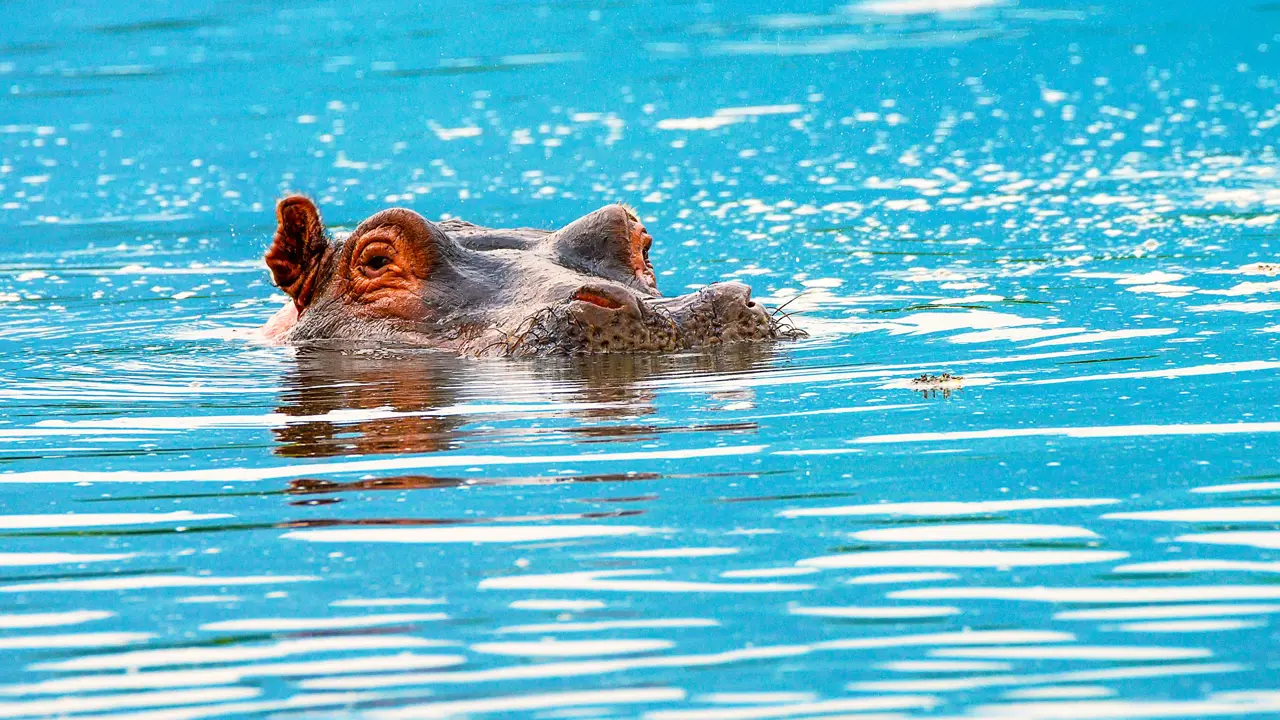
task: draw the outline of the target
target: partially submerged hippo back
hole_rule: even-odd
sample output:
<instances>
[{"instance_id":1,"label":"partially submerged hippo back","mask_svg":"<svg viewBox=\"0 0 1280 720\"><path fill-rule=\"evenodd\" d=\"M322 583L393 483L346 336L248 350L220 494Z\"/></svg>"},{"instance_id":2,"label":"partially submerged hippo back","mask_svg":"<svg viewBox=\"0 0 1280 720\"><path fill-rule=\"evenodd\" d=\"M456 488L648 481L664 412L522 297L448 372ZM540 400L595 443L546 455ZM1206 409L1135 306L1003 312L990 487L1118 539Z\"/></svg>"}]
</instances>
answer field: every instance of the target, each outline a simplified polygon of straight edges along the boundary
<instances>
[{"instance_id":1,"label":"partially submerged hippo back","mask_svg":"<svg viewBox=\"0 0 1280 720\"><path fill-rule=\"evenodd\" d=\"M750 289L740 283L715 283L695 293L672 298L661 298L648 254L652 239L634 213L621 204L604 207L555 232L528 229L496 230L452 219L435 225L411 210L394 207L365 219L345 240L335 240L326 232L314 203L302 196L290 196L277 203L278 229L265 259L276 284L294 300L263 328L272 340L297 344L336 341L342 343L433 347L471 354L527 355L673 351L726 343L789 338L803 334L778 320L750 298Z\"/></svg>"}]
</instances>

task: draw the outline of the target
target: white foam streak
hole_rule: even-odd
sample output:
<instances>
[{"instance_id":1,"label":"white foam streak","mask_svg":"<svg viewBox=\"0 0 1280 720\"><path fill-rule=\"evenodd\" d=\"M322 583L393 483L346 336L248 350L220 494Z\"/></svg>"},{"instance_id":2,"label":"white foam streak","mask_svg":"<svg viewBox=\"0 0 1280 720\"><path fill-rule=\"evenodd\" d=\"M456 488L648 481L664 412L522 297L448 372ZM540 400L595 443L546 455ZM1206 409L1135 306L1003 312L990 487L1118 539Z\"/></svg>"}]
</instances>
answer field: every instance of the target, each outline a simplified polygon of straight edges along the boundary
<instances>
[{"instance_id":1,"label":"white foam streak","mask_svg":"<svg viewBox=\"0 0 1280 720\"><path fill-rule=\"evenodd\" d=\"M565 600L543 599L529 599L527 600L517 600L510 603L509 607L513 609L526 610L553 611L578 612L590 610L603 609L607 607L606 603L598 600Z\"/></svg>"},{"instance_id":2,"label":"white foam streak","mask_svg":"<svg viewBox=\"0 0 1280 720\"><path fill-rule=\"evenodd\" d=\"M922 542L1018 541L1077 539L1090 539L1099 537L1086 528L1071 526L1000 523L974 523L970 524L947 524L875 529L860 531L850 534L853 539L866 542L891 542L895 543Z\"/></svg>"},{"instance_id":3,"label":"white foam streak","mask_svg":"<svg viewBox=\"0 0 1280 720\"><path fill-rule=\"evenodd\" d=\"M1280 531L1228 531L1222 532L1180 535L1174 539L1178 542L1218 545L1241 545L1270 550L1280 549Z\"/></svg>"},{"instance_id":4,"label":"white foam streak","mask_svg":"<svg viewBox=\"0 0 1280 720\"><path fill-rule=\"evenodd\" d=\"M669 118L659 121L656 125L657 129L664 130L683 130L687 131L708 130L714 130L741 122L741 118L730 116L709 116L703 117Z\"/></svg>"},{"instance_id":5,"label":"white foam streak","mask_svg":"<svg viewBox=\"0 0 1280 720\"><path fill-rule=\"evenodd\" d=\"M655 711L644 714L645 720L759 720L773 718L808 716L823 716L838 712L855 713L886 710L932 709L937 703L937 699L931 696L904 696L860 697L811 702L802 702L734 708L683 709L666 711Z\"/></svg>"},{"instance_id":6,"label":"white foam streak","mask_svg":"<svg viewBox=\"0 0 1280 720\"><path fill-rule=\"evenodd\" d=\"M1140 633L1202 633L1232 631L1262 627L1266 625L1265 621L1257 620L1223 619L1225 620L1191 620L1129 623L1120 625L1118 629L1122 631Z\"/></svg>"},{"instance_id":7,"label":"white foam streak","mask_svg":"<svg viewBox=\"0 0 1280 720\"><path fill-rule=\"evenodd\" d=\"M647 550L619 551L602 554L603 557L638 559L673 559L711 557L733 555L741 551L736 548L722 548L710 547L708 548L670 548Z\"/></svg>"},{"instance_id":8,"label":"white foam streak","mask_svg":"<svg viewBox=\"0 0 1280 720\"><path fill-rule=\"evenodd\" d=\"M1117 694L1116 690L1102 686L1080 685L1076 686L1068 685L1051 685L1043 687L1018 689L1007 691L1003 696L1008 699L1036 700L1059 699L1073 699L1111 697Z\"/></svg>"},{"instance_id":9,"label":"white foam streak","mask_svg":"<svg viewBox=\"0 0 1280 720\"><path fill-rule=\"evenodd\" d=\"M1280 506L1263 506L1219 507L1137 512L1108 513L1102 516L1103 519L1116 520L1144 520L1174 522L1237 523L1241 522L1280 523Z\"/></svg>"},{"instance_id":10,"label":"white foam streak","mask_svg":"<svg viewBox=\"0 0 1280 720\"><path fill-rule=\"evenodd\" d=\"M1179 561L1160 561L1117 566L1111 572L1119 574L1158 574L1212 572L1280 573L1280 562L1262 562L1219 560L1181 560Z\"/></svg>"},{"instance_id":11,"label":"white foam streak","mask_svg":"<svg viewBox=\"0 0 1280 720\"><path fill-rule=\"evenodd\" d=\"M787 509L779 512L777 516L790 518L803 517L877 516L945 517L992 514L1014 511L1098 506L1119 503L1117 499L1101 498L1063 499L1045 498L1013 500L963 502L949 501L890 503L814 508Z\"/></svg>"},{"instance_id":12,"label":"white foam streak","mask_svg":"<svg viewBox=\"0 0 1280 720\"><path fill-rule=\"evenodd\" d=\"M802 576L817 573L818 569L812 568L784 567L782 568L762 568L731 570L721 572L719 577L727 579L755 579Z\"/></svg>"},{"instance_id":13,"label":"white foam streak","mask_svg":"<svg viewBox=\"0 0 1280 720\"><path fill-rule=\"evenodd\" d=\"M489 714L600 705L661 703L684 700L686 696L684 690L673 688L638 688L626 689L577 691L540 694L528 694L438 702L407 706L388 710L376 710L368 712L364 716L377 720L395 720L453 718L476 714Z\"/></svg>"},{"instance_id":14,"label":"white foam streak","mask_svg":"<svg viewBox=\"0 0 1280 720\"><path fill-rule=\"evenodd\" d=\"M868 0L852 7L851 9L884 15L904 15L966 12L989 7L1002 5L1006 0Z\"/></svg>"},{"instance_id":15,"label":"white foam streak","mask_svg":"<svg viewBox=\"0 0 1280 720\"><path fill-rule=\"evenodd\" d=\"M441 684L452 685L591 676L656 668L682 668L703 667L800 656L810 652L810 646L798 645L794 646L770 646L696 655L669 655L635 658L597 658L589 660L524 664L481 670L438 673L398 673L337 678L316 678L300 681L303 688L323 690L346 690Z\"/></svg>"},{"instance_id":16,"label":"white foam streak","mask_svg":"<svg viewBox=\"0 0 1280 720\"><path fill-rule=\"evenodd\" d=\"M856 585L894 584L916 582L933 582L946 581L958 579L957 575L952 573L936 572L917 572L883 573L856 576L846 580L846 584Z\"/></svg>"},{"instance_id":17,"label":"white foam streak","mask_svg":"<svg viewBox=\"0 0 1280 720\"><path fill-rule=\"evenodd\" d=\"M878 668L895 672L914 673L945 673L1009 671L1014 666L1008 662L986 661L932 660L907 660L905 661L894 661L877 664Z\"/></svg>"},{"instance_id":18,"label":"white foam streak","mask_svg":"<svg viewBox=\"0 0 1280 720\"><path fill-rule=\"evenodd\" d=\"M226 646L171 648L91 655L63 660L38 663L30 667L34 670L56 671L136 670L142 668L243 662L276 659L300 654L447 646L457 644L401 635L374 635L370 636L324 637L282 641L265 645Z\"/></svg>"},{"instance_id":19,"label":"white foam streak","mask_svg":"<svg viewBox=\"0 0 1280 720\"><path fill-rule=\"evenodd\" d=\"M819 697L814 693L808 692L779 692L714 692L696 696L694 700L708 703L725 705L746 704L782 703L790 703L813 702Z\"/></svg>"},{"instance_id":20,"label":"white foam streak","mask_svg":"<svg viewBox=\"0 0 1280 720\"><path fill-rule=\"evenodd\" d=\"M78 720L196 720L209 717L221 719L239 715L285 712L329 707L337 711L351 706L357 702L374 699L371 695L354 693L331 694L314 693L291 696L279 701L239 702L221 702L213 704L195 705L129 712L124 714L117 713L73 716Z\"/></svg>"},{"instance_id":21,"label":"white foam streak","mask_svg":"<svg viewBox=\"0 0 1280 720\"><path fill-rule=\"evenodd\" d=\"M91 592L98 591L135 590L182 587L213 587L279 584L316 581L321 578L314 576L247 576L233 577L195 576L167 576L145 575L132 577L50 581L0 586L0 593L56 592L77 591Z\"/></svg>"},{"instance_id":22,"label":"white foam streak","mask_svg":"<svg viewBox=\"0 0 1280 720\"><path fill-rule=\"evenodd\" d=\"M811 607L797 606L788 609L788 613L792 615L843 619L866 620L900 620L941 618L962 614L959 608L944 606L894 606L872 607Z\"/></svg>"},{"instance_id":23,"label":"white foam streak","mask_svg":"<svg viewBox=\"0 0 1280 720\"><path fill-rule=\"evenodd\" d=\"M940 549L932 550L870 551L817 557L800 560L797 565L804 567L817 567L830 569L849 568L927 567L960 568L992 568L1041 567L1114 561L1128 557L1126 552L1091 550L953 550Z\"/></svg>"},{"instance_id":24,"label":"white foam streak","mask_svg":"<svg viewBox=\"0 0 1280 720\"><path fill-rule=\"evenodd\" d=\"M46 552L12 553L0 552L0 567L25 567L117 561L133 558L137 555L131 553L115 554L80 554L57 552Z\"/></svg>"},{"instance_id":25,"label":"white foam streak","mask_svg":"<svg viewBox=\"0 0 1280 720\"><path fill-rule=\"evenodd\" d=\"M347 617L307 618L265 618L230 620L204 624L199 628L204 631L215 632L291 632L313 630L326 630L360 628L377 626L439 621L448 619L448 615L441 613L404 613Z\"/></svg>"},{"instance_id":26,"label":"white foam streak","mask_svg":"<svg viewBox=\"0 0 1280 720\"><path fill-rule=\"evenodd\" d=\"M406 673L302 680L301 687L318 690L349 690L439 684L463 684L598 675L656 668L682 668L705 667L758 660L770 660L802 656L816 650L862 650L904 647L937 646L1037 644L1075 641L1075 635L1060 632L1005 630L1001 631L975 631L855 638L823 642L815 645L770 646L696 655L672 655L638 658L604 659L576 662L555 662L471 671L454 671L446 673Z\"/></svg>"},{"instance_id":27,"label":"white foam streak","mask_svg":"<svg viewBox=\"0 0 1280 720\"><path fill-rule=\"evenodd\" d=\"M813 649L828 650L853 650L924 646L1021 645L1047 643L1069 643L1075 641L1076 635L1069 633L1034 630L993 630L989 631L967 631L843 639L820 642L814 645Z\"/></svg>"},{"instance_id":28,"label":"white foam streak","mask_svg":"<svg viewBox=\"0 0 1280 720\"><path fill-rule=\"evenodd\" d=\"M0 718L10 718L36 716L51 717L88 712L240 700L255 697L261 692L258 688L238 687L186 690L173 690L144 693L70 697L63 697L47 700L11 702L0 702Z\"/></svg>"},{"instance_id":29,"label":"white foam streak","mask_svg":"<svg viewBox=\"0 0 1280 720\"><path fill-rule=\"evenodd\" d=\"M479 585L480 590L567 590L617 592L702 593L739 593L792 592L812 589L811 585L780 583L724 583L654 579L635 579L630 576L658 574L656 570L622 570L618 571L590 571L555 574L510 576L484 579Z\"/></svg>"},{"instance_id":30,"label":"white foam streak","mask_svg":"<svg viewBox=\"0 0 1280 720\"><path fill-rule=\"evenodd\" d=\"M274 663L182 670L142 672L102 673L53 679L25 685L0 686L0 695L14 696L153 689L235 684L251 678L322 676L384 671L393 672L451 667L464 664L467 657L460 655L426 655L399 653L400 654L329 659L288 663Z\"/></svg>"},{"instance_id":31,"label":"white foam streak","mask_svg":"<svg viewBox=\"0 0 1280 720\"><path fill-rule=\"evenodd\" d=\"M1219 435L1273 433L1280 432L1280 422L1238 422L1234 423L1221 423L1076 427L1028 428L1001 428L988 430L897 434L864 436L855 439L854 443L869 444L890 444L1033 437L1108 438Z\"/></svg>"},{"instance_id":32,"label":"white foam streak","mask_svg":"<svg viewBox=\"0 0 1280 720\"><path fill-rule=\"evenodd\" d=\"M1192 312L1238 312L1249 314L1268 312L1280 310L1280 302L1246 301L1230 301L1203 305L1189 306L1186 309Z\"/></svg>"},{"instance_id":33,"label":"white foam streak","mask_svg":"<svg viewBox=\"0 0 1280 720\"><path fill-rule=\"evenodd\" d=\"M1106 374L1022 381L1017 385L1049 385L1069 383L1137 379L1172 379L1275 369L1280 367L1280 362L1264 361L1248 361L1242 362L1213 364L1197 366L1156 370L1110 373Z\"/></svg>"},{"instance_id":34,"label":"white foam streak","mask_svg":"<svg viewBox=\"0 0 1280 720\"><path fill-rule=\"evenodd\" d=\"M527 642L503 642L477 643L470 646L473 651L484 654L525 657L595 657L647 653L668 649L675 646L672 641L653 639L590 639L588 640L550 640Z\"/></svg>"},{"instance_id":35,"label":"white foam streak","mask_svg":"<svg viewBox=\"0 0 1280 720\"><path fill-rule=\"evenodd\" d=\"M1143 646L1092 646L1072 645L1068 646L992 647L968 648L940 648L929 651L930 656L948 658L1012 660L1088 660L1111 661L1161 661L1211 658L1213 654L1209 649Z\"/></svg>"},{"instance_id":36,"label":"white foam streak","mask_svg":"<svg viewBox=\"0 0 1280 720\"><path fill-rule=\"evenodd\" d=\"M777 105L745 106L722 108L714 111L714 115L724 117L750 117L785 114L796 114L804 111L804 106L797 104L781 104Z\"/></svg>"},{"instance_id":37,"label":"white foam streak","mask_svg":"<svg viewBox=\"0 0 1280 720\"><path fill-rule=\"evenodd\" d=\"M1245 492L1262 492L1280 490L1280 481L1235 483L1193 488L1190 492L1204 494L1240 493Z\"/></svg>"},{"instance_id":38,"label":"white foam streak","mask_svg":"<svg viewBox=\"0 0 1280 720\"><path fill-rule=\"evenodd\" d=\"M1206 604L1202 605L1143 606L1067 611L1060 612L1054 615L1054 620L1135 620L1215 617L1237 615L1252 615L1276 613L1280 612L1280 604Z\"/></svg>"},{"instance_id":39,"label":"white foam streak","mask_svg":"<svg viewBox=\"0 0 1280 720\"><path fill-rule=\"evenodd\" d=\"M445 604L445 600L438 598L374 598L368 599L353 598L349 599L337 600L330 603L330 607L395 607L418 606L433 606Z\"/></svg>"},{"instance_id":40,"label":"white foam streak","mask_svg":"<svg viewBox=\"0 0 1280 720\"><path fill-rule=\"evenodd\" d=\"M1137 679L1186 676L1191 675L1214 675L1246 670L1245 666L1228 663L1192 663L1188 664L1145 665L1045 674L995 675L935 679L875 681L853 683L847 686L847 690L871 692L937 692L960 691L992 687L999 687Z\"/></svg>"},{"instance_id":41,"label":"white foam streak","mask_svg":"<svg viewBox=\"0 0 1280 720\"><path fill-rule=\"evenodd\" d=\"M411 543L436 544L462 543L473 544L538 542L599 537L618 537L652 532L653 528L624 525L537 525L519 526L484 525L448 527L374 527L302 530L285 533L282 538L312 542Z\"/></svg>"},{"instance_id":42,"label":"white foam streak","mask_svg":"<svg viewBox=\"0 0 1280 720\"><path fill-rule=\"evenodd\" d=\"M1267 600L1280 599L1280 585L1214 585L1210 586L1089 587L976 587L908 589L890 592L888 598L898 600L1002 600L1055 603L1104 604L1135 604L1165 602L1174 603L1225 600Z\"/></svg>"},{"instance_id":43,"label":"white foam streak","mask_svg":"<svg viewBox=\"0 0 1280 720\"><path fill-rule=\"evenodd\" d=\"M0 649L13 650L76 648L99 648L128 645L147 641L155 636L149 633L114 632L47 635L32 635L9 637L0 637Z\"/></svg>"},{"instance_id":44,"label":"white foam streak","mask_svg":"<svg viewBox=\"0 0 1280 720\"><path fill-rule=\"evenodd\" d=\"M187 511L177 511L166 513L104 513L100 514L84 513L19 515L0 515L0 529L11 530L77 528L88 527L121 526L166 523L185 523L204 520L233 518L231 514L198 514Z\"/></svg>"},{"instance_id":45,"label":"white foam streak","mask_svg":"<svg viewBox=\"0 0 1280 720\"><path fill-rule=\"evenodd\" d=\"M498 634L549 634L641 629L694 628L719 627L721 622L712 619L692 618L672 618L670 619L597 621L593 622L564 622L506 626L497 628L494 632Z\"/></svg>"},{"instance_id":46,"label":"white foam streak","mask_svg":"<svg viewBox=\"0 0 1280 720\"><path fill-rule=\"evenodd\" d=\"M1160 701L1117 700L1008 703L999 705L983 705L972 709L975 716L983 717L1016 718L1020 720L1083 720L1095 718L1121 719L1126 718L1159 718L1180 717L1201 718L1226 715L1256 715L1280 712L1280 695L1267 699L1260 698L1238 702L1206 700Z\"/></svg>"},{"instance_id":47,"label":"white foam streak","mask_svg":"<svg viewBox=\"0 0 1280 720\"><path fill-rule=\"evenodd\" d=\"M79 624L114 617L115 612L88 610L42 613L18 614L0 614L0 629L19 629L63 626Z\"/></svg>"},{"instance_id":48,"label":"white foam streak","mask_svg":"<svg viewBox=\"0 0 1280 720\"><path fill-rule=\"evenodd\" d=\"M119 482L124 483L171 482L249 482L352 473L366 473L436 468L481 467L515 465L561 465L609 462L626 463L654 460L689 460L699 458L750 455L762 452L767 445L746 445L732 447L563 455L452 455L329 462L312 462L265 468L244 467L171 471L104 471L58 470L14 472L0 474L0 484L28 483L59 484Z\"/></svg>"}]
</instances>

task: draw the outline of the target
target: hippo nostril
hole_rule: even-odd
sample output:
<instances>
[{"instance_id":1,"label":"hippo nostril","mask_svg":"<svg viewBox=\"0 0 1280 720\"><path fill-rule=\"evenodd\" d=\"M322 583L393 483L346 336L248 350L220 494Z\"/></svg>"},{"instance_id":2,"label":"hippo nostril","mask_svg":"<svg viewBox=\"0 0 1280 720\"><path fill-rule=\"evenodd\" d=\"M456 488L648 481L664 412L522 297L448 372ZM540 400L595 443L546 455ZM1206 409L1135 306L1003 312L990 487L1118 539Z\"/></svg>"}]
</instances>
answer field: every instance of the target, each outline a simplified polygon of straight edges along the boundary
<instances>
[{"instance_id":1,"label":"hippo nostril","mask_svg":"<svg viewBox=\"0 0 1280 720\"><path fill-rule=\"evenodd\" d=\"M619 309L623 307L622 303L614 299L587 289L580 289L574 293L572 299L575 300L585 302L608 309Z\"/></svg>"}]
</instances>

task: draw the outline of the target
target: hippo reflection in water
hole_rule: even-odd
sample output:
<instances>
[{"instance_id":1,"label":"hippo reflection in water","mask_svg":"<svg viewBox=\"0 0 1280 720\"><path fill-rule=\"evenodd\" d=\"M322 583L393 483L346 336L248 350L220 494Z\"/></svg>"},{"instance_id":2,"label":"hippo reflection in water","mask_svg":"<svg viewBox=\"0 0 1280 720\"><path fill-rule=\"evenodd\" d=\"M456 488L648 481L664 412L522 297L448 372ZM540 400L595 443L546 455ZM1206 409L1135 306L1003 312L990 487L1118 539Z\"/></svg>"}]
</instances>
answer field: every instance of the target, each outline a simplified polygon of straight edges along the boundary
<instances>
[{"instance_id":1,"label":"hippo reflection in water","mask_svg":"<svg viewBox=\"0 0 1280 720\"><path fill-rule=\"evenodd\" d=\"M277 203L278 228L265 258L275 283L294 300L267 323L263 333L273 341L294 344L349 343L430 347L477 355L525 355L664 352L732 343L799 337L803 334L752 300L749 287L738 283L716 283L690 294L666 299L659 294L649 255L651 237L635 213L624 205L606 206L554 232L529 229L489 229L454 219L435 224L409 209L393 208L372 215L343 240L331 239L313 202L302 196L290 196Z\"/></svg>"},{"instance_id":2,"label":"hippo reflection in water","mask_svg":"<svg viewBox=\"0 0 1280 720\"><path fill-rule=\"evenodd\" d=\"M599 357L555 357L516 366L498 361L473 361L442 353L401 350L362 352L300 352L282 379L283 388L277 413L287 421L274 428L277 455L288 457L323 457L422 454L487 447L506 448L532 441L541 445L559 442L647 445L672 432L711 435L704 443L713 444L730 435L754 435L760 431L755 421L675 422L657 417L656 392L644 382L655 376L749 375L770 367L772 354L760 344L741 344L716 353L650 354L618 354ZM356 479L320 476L291 479L282 490L287 495L302 497L293 504L316 505L340 502L344 493L417 490L482 485L540 485L574 483L626 483L648 480L692 481L739 476L740 472L522 472L518 463L499 475L462 473L389 475L375 473ZM438 524L438 520L389 518L299 520L288 527ZM751 388L708 393L707 402L738 402L755 397ZM585 517L609 517L636 512L619 509L581 515ZM626 498L610 492L608 502L626 502ZM495 399L507 406L494 408Z\"/></svg>"},{"instance_id":3,"label":"hippo reflection in water","mask_svg":"<svg viewBox=\"0 0 1280 720\"><path fill-rule=\"evenodd\" d=\"M273 429L278 456L311 457L442 452L492 443L503 446L539 438L575 438L578 442L647 443L667 433L755 433L755 423L671 422L655 417L657 392L645 382L654 377L749 375L771 367L772 354L760 344L740 344L715 353L630 354L584 357L556 357L517 366L497 361L475 362L449 354L400 349L365 352L300 352L281 379L282 389L277 414L287 421ZM751 389L718 389L708 394L708 404L753 400ZM512 417L573 418L573 423L507 423Z\"/></svg>"}]
</instances>

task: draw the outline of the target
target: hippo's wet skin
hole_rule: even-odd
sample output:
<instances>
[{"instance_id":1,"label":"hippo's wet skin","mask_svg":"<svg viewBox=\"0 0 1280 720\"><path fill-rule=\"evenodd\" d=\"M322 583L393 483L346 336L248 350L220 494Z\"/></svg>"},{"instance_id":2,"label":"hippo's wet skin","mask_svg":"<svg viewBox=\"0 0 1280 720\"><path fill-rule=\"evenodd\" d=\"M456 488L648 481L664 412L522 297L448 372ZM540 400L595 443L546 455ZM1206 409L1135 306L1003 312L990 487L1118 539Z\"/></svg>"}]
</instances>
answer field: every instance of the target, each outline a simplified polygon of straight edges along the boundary
<instances>
[{"instance_id":1,"label":"hippo's wet skin","mask_svg":"<svg viewBox=\"0 0 1280 720\"><path fill-rule=\"evenodd\" d=\"M622 204L604 207L555 232L526 229L496 230L456 220L434 224L411 210L398 208L381 211L361 223L349 237L336 241L326 232L315 204L303 196L290 196L277 205L278 228L265 258L276 284L294 299L263 328L270 340L295 344L341 343L433 347L469 354L527 355L673 351L729 343L797 337L803 333L777 320L750 297L750 289L739 283L716 283L689 295L661 298L648 254L652 240L636 215Z\"/></svg>"}]
</instances>

